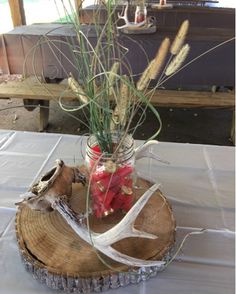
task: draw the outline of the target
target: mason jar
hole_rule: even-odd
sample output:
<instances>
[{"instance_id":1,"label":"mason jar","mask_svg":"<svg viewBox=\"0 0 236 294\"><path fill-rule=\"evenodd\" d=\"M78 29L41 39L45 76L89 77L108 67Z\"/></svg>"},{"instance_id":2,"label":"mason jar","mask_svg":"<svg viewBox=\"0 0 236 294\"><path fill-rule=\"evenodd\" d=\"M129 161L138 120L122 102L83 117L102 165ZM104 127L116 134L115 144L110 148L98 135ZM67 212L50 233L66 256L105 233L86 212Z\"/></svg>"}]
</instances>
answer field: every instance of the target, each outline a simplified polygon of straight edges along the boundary
<instances>
[{"instance_id":1,"label":"mason jar","mask_svg":"<svg viewBox=\"0 0 236 294\"><path fill-rule=\"evenodd\" d=\"M92 203L92 210L96 217L100 218L108 215L118 210L126 212L132 207L133 199L133 187L135 167L134 148L134 138L130 135L126 135L124 136L118 133L113 133L111 137L113 153L104 152L102 153L95 135L90 136L87 141L85 161L86 166L89 172L89 186Z\"/></svg>"},{"instance_id":2,"label":"mason jar","mask_svg":"<svg viewBox=\"0 0 236 294\"><path fill-rule=\"evenodd\" d=\"M141 22L146 21L147 15L147 10L146 6L142 5L136 7L135 16L135 23L137 24Z\"/></svg>"}]
</instances>

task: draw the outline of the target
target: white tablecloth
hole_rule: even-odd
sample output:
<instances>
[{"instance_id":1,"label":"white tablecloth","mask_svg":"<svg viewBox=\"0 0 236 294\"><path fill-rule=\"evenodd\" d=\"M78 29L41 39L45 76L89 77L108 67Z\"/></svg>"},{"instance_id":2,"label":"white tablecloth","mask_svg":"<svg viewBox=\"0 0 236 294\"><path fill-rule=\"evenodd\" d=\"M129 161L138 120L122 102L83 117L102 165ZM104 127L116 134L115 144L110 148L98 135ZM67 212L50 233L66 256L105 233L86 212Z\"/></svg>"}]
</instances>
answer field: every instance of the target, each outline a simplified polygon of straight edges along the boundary
<instances>
[{"instance_id":1,"label":"white tablecloth","mask_svg":"<svg viewBox=\"0 0 236 294\"><path fill-rule=\"evenodd\" d=\"M142 160L138 165L138 170L146 176L151 177L162 184L161 190L168 198L172 204L177 223L177 241L180 242L188 232L198 232L202 229L207 229L204 233L190 236L187 240L174 262L169 265L166 270L148 281L115 290L110 290L109 293L119 294L123 293L168 294L176 293L187 294L203 293L222 294L234 293L234 148L230 147L169 143L160 143L153 151L171 163L166 165L148 160ZM45 286L34 280L30 274L26 272L19 256L14 229L15 207L14 203L20 200L19 195L27 191L28 187L46 171L50 169L57 158L61 158L68 164L74 165L83 161L84 146L86 139L81 137L68 135L20 132L0 130L0 293L8 294L47 293L56 293ZM143 143L139 140L137 144Z\"/></svg>"}]
</instances>

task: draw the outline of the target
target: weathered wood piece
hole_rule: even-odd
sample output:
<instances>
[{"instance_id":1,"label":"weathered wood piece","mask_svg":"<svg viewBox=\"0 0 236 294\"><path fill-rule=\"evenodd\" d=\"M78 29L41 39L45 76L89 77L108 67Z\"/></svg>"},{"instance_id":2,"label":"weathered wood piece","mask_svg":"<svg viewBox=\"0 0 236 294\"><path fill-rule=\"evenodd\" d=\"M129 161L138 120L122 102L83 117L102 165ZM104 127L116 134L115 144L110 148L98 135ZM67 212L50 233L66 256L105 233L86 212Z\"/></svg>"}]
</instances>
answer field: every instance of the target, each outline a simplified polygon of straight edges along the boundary
<instances>
[{"instance_id":1,"label":"weathered wood piece","mask_svg":"<svg viewBox=\"0 0 236 294\"><path fill-rule=\"evenodd\" d=\"M68 88L65 84L48 84L37 81L33 78L28 78L22 81L4 83L0 84L0 97L19 98L25 99L48 100L58 99L62 96L69 100L71 99L75 99L76 95L71 91Z\"/></svg>"},{"instance_id":2,"label":"weathered wood piece","mask_svg":"<svg viewBox=\"0 0 236 294\"><path fill-rule=\"evenodd\" d=\"M226 92L218 92L212 93L214 92L198 91L186 91L164 90L157 90L154 94L152 100L151 99L152 104L159 106L176 107L213 107L211 108L226 107L233 108L235 105L235 95L234 91Z\"/></svg>"},{"instance_id":3,"label":"weathered wood piece","mask_svg":"<svg viewBox=\"0 0 236 294\"><path fill-rule=\"evenodd\" d=\"M23 98L27 110L30 108L34 109L33 105L38 99L38 105L43 105L40 108L39 131L43 131L47 126L49 119L49 100L57 100L61 97L65 100L72 100L77 99L75 93L68 88L66 80L62 83L58 84L50 84L42 83L33 78L28 78L22 81L9 81L9 82L0 84L0 98ZM214 92L192 91L161 90L160 90L156 90L151 100L151 103L156 106L165 107L208 107L212 108L221 107L225 107L234 108L235 102L235 95L234 91L226 92ZM33 103L29 103L31 99Z\"/></svg>"},{"instance_id":4,"label":"weathered wood piece","mask_svg":"<svg viewBox=\"0 0 236 294\"><path fill-rule=\"evenodd\" d=\"M226 92L220 92L192 91L161 90L156 90L151 101L153 105L161 106L176 107L234 107L235 103L234 91ZM16 81L5 83L0 84L0 97L18 98L27 99L32 99L49 100L53 99L57 100L61 97L66 100L71 100L76 99L76 95L69 89L66 83L54 84L39 83L32 79L29 78L23 81Z\"/></svg>"},{"instance_id":5,"label":"weathered wood piece","mask_svg":"<svg viewBox=\"0 0 236 294\"><path fill-rule=\"evenodd\" d=\"M21 205L18 210L16 218L16 230L17 238L21 255L26 268L36 279L54 289L59 289L71 292L88 293L93 291L98 292L127 285L131 283L137 283L156 275L160 268L155 267L137 268L131 268L120 264L104 256L99 254L103 261L109 265L109 267L101 261L92 246L80 239L63 219L57 211L46 213L31 210L27 205ZM138 258L149 260L162 260L167 261L170 257L170 251L174 243L175 231L175 222L170 205L160 191L157 191L151 198L139 215L135 223L135 228L154 234L158 235L159 239L128 238L120 241L114 244L114 248L128 255ZM120 211L103 219L97 219L91 216L89 219L91 229L96 232L105 232L122 219L123 215ZM76 213L80 214L86 211L86 189L80 184L73 185L73 194L70 200L70 205ZM137 200L152 184L139 179L135 191L135 196Z\"/></svg>"},{"instance_id":6,"label":"weathered wood piece","mask_svg":"<svg viewBox=\"0 0 236 294\"><path fill-rule=\"evenodd\" d=\"M152 25L154 26L146 27L142 28L142 27L138 29L126 28L121 29L122 33L127 34L133 35L133 34L137 35L144 34L151 34L155 33L157 28L156 25Z\"/></svg>"}]
</instances>

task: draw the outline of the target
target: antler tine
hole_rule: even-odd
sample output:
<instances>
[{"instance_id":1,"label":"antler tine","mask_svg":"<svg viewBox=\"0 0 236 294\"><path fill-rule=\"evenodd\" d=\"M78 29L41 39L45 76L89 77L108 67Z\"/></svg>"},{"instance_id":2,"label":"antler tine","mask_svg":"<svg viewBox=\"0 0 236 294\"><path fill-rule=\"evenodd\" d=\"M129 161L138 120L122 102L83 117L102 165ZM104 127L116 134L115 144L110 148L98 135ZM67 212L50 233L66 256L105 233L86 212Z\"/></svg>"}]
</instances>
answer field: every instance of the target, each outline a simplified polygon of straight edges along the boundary
<instances>
[{"instance_id":1,"label":"antler tine","mask_svg":"<svg viewBox=\"0 0 236 294\"><path fill-rule=\"evenodd\" d=\"M92 245L98 250L102 252L105 255L121 263L131 266L136 266L140 267L143 266L161 266L165 263L161 261L156 261L137 259L124 254L116 250L110 246L103 244L98 245L96 241L96 237L100 234L92 232L88 232L88 229L84 226L82 226L80 222L77 218L77 216L69 207L66 202L62 199L56 199L52 197L48 197L48 201L50 201L53 209L56 209L64 219L71 227L75 232L77 234L85 241Z\"/></svg>"},{"instance_id":2,"label":"antler tine","mask_svg":"<svg viewBox=\"0 0 236 294\"><path fill-rule=\"evenodd\" d=\"M118 17L119 19L123 19L125 22L125 24L121 26L117 26L117 29L121 29L129 27L132 28L137 28L142 26L145 25L146 21L146 20L143 21L139 23L129 22L128 17L128 9L129 5L127 1L126 6L124 10L124 14L123 15L119 13L118 12Z\"/></svg>"},{"instance_id":3,"label":"antler tine","mask_svg":"<svg viewBox=\"0 0 236 294\"><path fill-rule=\"evenodd\" d=\"M159 188L160 184L153 184L155 185L151 186L133 206L125 216L119 223L109 230L95 237L93 241L100 245L110 245L122 239L129 237L139 237L153 239L159 238L157 236L152 234L137 230L133 227L135 220L142 209L147 202L155 191Z\"/></svg>"},{"instance_id":4,"label":"antler tine","mask_svg":"<svg viewBox=\"0 0 236 294\"><path fill-rule=\"evenodd\" d=\"M126 2L126 5L124 10L123 10L121 14L120 13L119 11L118 13L118 17L119 19L123 19L128 21L128 8L129 4L130 3Z\"/></svg>"},{"instance_id":5,"label":"antler tine","mask_svg":"<svg viewBox=\"0 0 236 294\"><path fill-rule=\"evenodd\" d=\"M155 140L150 140L142 146L136 148L135 153L135 159L137 160L141 159L145 157L151 158L155 160L159 161L166 164L169 164L169 162L165 160L162 160L159 156L155 154L151 151L150 152L150 147L154 146L158 144L159 144L159 142Z\"/></svg>"},{"instance_id":6,"label":"antler tine","mask_svg":"<svg viewBox=\"0 0 236 294\"><path fill-rule=\"evenodd\" d=\"M98 249L106 255L114 260L115 260L121 263L128 265L128 266L145 267L155 266L160 267L164 265L165 263L164 261L150 260L144 260L132 257L122 253L116 250L110 246L100 246L96 248Z\"/></svg>"},{"instance_id":7,"label":"antler tine","mask_svg":"<svg viewBox=\"0 0 236 294\"><path fill-rule=\"evenodd\" d=\"M118 262L131 266L143 267L150 266L162 266L165 262L161 261L147 260L137 259L122 253L116 250L110 246L114 242L127 237L132 237L139 236L145 237L150 236L148 237L156 238L156 236L148 233L138 231L133 229L131 225L135 222L133 216L125 217L129 219L129 221L126 220L121 227L121 232L125 227L125 233L122 234L122 238L111 239L110 244L103 242L102 238L98 241L97 241L101 235L93 232L89 232L86 226L82 226L76 215L70 208L63 198L56 199L48 196L47 199L51 204L53 209L56 209L75 232L77 234L84 240L90 244L94 246L94 248L98 250L107 256ZM141 210L153 193L158 189L159 185L155 184L137 201L133 208L133 213L137 216ZM129 230L126 230L126 225L128 225ZM103 233L104 236L107 233ZM106 235L106 237L110 237ZM107 232L111 231L112 229ZM114 235L117 236L117 234Z\"/></svg>"}]
</instances>

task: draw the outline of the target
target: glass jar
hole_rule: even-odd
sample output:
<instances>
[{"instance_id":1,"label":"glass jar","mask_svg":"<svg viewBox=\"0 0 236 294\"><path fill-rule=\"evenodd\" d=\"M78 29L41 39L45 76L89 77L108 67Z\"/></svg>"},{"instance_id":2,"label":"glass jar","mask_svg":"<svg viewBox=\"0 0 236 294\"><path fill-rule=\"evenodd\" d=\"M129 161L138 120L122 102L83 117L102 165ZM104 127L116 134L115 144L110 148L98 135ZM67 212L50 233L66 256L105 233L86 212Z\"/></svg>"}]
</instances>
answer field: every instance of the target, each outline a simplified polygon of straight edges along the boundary
<instances>
[{"instance_id":1,"label":"glass jar","mask_svg":"<svg viewBox=\"0 0 236 294\"><path fill-rule=\"evenodd\" d=\"M122 210L126 212L131 208L133 199L133 186L134 164L135 163L134 156L134 141L131 135L127 135L123 137L117 133L112 133L112 139L113 153L102 153L95 135L90 136L87 141L85 163L90 175L90 181L89 185L90 189L90 194L92 201L92 209L95 216L99 218L104 217L118 210Z\"/></svg>"},{"instance_id":2,"label":"glass jar","mask_svg":"<svg viewBox=\"0 0 236 294\"><path fill-rule=\"evenodd\" d=\"M147 14L147 10L146 6L141 5L136 7L135 16L135 21L136 25L138 23L142 23L140 22L146 21Z\"/></svg>"},{"instance_id":3,"label":"glass jar","mask_svg":"<svg viewBox=\"0 0 236 294\"><path fill-rule=\"evenodd\" d=\"M160 0L159 4L162 5L160 6L166 5L166 0Z\"/></svg>"}]
</instances>

